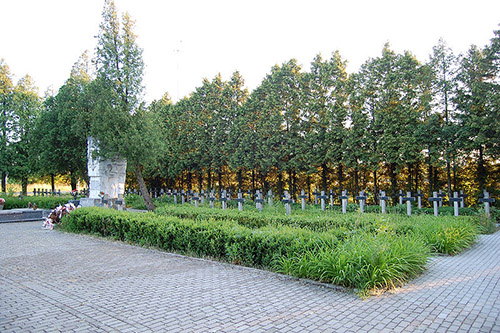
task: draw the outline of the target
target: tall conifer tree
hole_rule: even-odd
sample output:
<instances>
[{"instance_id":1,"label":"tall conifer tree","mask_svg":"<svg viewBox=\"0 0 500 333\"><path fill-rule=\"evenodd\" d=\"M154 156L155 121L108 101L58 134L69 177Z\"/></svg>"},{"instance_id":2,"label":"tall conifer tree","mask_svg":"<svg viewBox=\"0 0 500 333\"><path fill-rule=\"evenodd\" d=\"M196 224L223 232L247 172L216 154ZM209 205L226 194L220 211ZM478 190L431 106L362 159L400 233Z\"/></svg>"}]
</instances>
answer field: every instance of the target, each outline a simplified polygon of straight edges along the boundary
<instances>
[{"instance_id":1,"label":"tall conifer tree","mask_svg":"<svg viewBox=\"0 0 500 333\"><path fill-rule=\"evenodd\" d=\"M134 23L126 12L123 16L121 28L116 8L113 0L106 0L103 11L98 38L97 53L97 76L94 86L94 97L96 101L91 129L91 134L98 139L101 154L116 154L126 158L129 166L134 172L148 210L155 210L142 174L144 164L157 163L163 142L158 134L158 124L155 118L157 115L148 112L142 105L142 95L143 89L142 82L144 65L142 58L142 51L136 43L137 36L133 32Z\"/></svg>"}]
</instances>

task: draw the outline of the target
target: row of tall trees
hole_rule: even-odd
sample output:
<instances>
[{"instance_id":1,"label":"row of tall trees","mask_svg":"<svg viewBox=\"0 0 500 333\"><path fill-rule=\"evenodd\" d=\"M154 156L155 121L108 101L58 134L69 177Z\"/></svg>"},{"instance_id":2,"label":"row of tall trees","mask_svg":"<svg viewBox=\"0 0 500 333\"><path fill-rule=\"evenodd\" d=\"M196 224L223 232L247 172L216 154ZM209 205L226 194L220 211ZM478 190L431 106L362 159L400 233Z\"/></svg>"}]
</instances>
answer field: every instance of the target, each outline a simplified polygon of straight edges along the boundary
<instances>
[{"instance_id":1,"label":"row of tall trees","mask_svg":"<svg viewBox=\"0 0 500 333\"><path fill-rule=\"evenodd\" d=\"M13 76L8 66L2 58L0 61L0 166L1 184L2 192L6 192L7 176L18 179L21 184L24 191L26 190L31 172L29 160L33 157L30 153L31 148L34 143L32 139L34 124L42 109L42 99L38 96L38 91L31 77L27 75L22 78L14 85Z\"/></svg>"},{"instance_id":2,"label":"row of tall trees","mask_svg":"<svg viewBox=\"0 0 500 333\"><path fill-rule=\"evenodd\" d=\"M301 188L365 190L369 191L405 189L412 190L463 189L470 193L481 189L498 190L500 147L500 32L496 31L490 43L483 48L472 46L466 54L456 56L441 40L426 63L421 63L409 52L398 54L385 44L381 56L366 61L356 73L348 74L345 59L336 51L327 60L318 54L307 69L303 69L294 59L273 67L258 87L248 93L241 74L236 72L226 81L219 74L211 80L205 79L195 92L173 104L168 94L146 106L142 99L143 87L142 82L143 70L142 51L137 45L133 22L128 14L119 17L113 1L105 0L94 60L86 53L75 63L68 79L56 93L40 98L29 75L15 83L5 61L0 62L0 169L4 192L6 176L22 182L24 192L30 176L68 174L74 189L78 179L87 181L86 138L93 135L99 142L100 154L106 157L121 156L127 158L130 173L135 180L128 180L130 186L138 185L144 194L149 209L154 209L145 187L209 188L228 187L245 189L272 188L280 192L285 188L294 193Z\"/></svg>"},{"instance_id":3,"label":"row of tall trees","mask_svg":"<svg viewBox=\"0 0 500 333\"><path fill-rule=\"evenodd\" d=\"M22 192L26 193L28 177L47 175L70 174L72 189L76 188L78 178L88 182L87 165L87 136L93 136L99 143L98 155L105 158L125 157L143 192L147 193L142 171L144 165L155 162L159 157L161 142L155 135L161 131L160 122L146 107L142 101L143 88L142 84L143 70L142 50L137 45L136 40L137 36L133 33L134 22L127 13L119 17L113 0L105 0L97 43L95 59L90 59L87 53L83 54L73 67L69 78L56 94L41 99L28 76L20 80L14 88L12 81L13 77L4 61L0 63L1 67L0 96L1 100L0 119L2 127L0 153L0 170L2 174L2 192L6 191L6 177L23 182ZM154 209L150 198L146 198L150 209Z\"/></svg>"},{"instance_id":4,"label":"row of tall trees","mask_svg":"<svg viewBox=\"0 0 500 333\"><path fill-rule=\"evenodd\" d=\"M174 105L164 100L153 103L154 110L159 110L167 126L166 157L155 175L163 179L175 179L178 186L212 187L215 182L218 186L249 187L270 187L269 181L279 191L286 187L293 192L299 188L311 187L311 181L319 189L342 189L347 186L354 191L365 189L376 192L380 188L434 191L441 187L450 191L460 188L469 191L497 187L498 173L500 115L498 111L499 76L498 59L499 31L483 50L473 46L465 55L456 56L441 39L426 63L420 63L409 51L398 55L385 44L380 57L369 59L356 74L348 75L345 61L337 51L328 59L317 56L311 64L309 71L305 71L293 60L274 66L258 87L250 94L244 89L243 80L237 71L227 83L219 75L211 81L207 80L189 96Z\"/></svg>"}]
</instances>

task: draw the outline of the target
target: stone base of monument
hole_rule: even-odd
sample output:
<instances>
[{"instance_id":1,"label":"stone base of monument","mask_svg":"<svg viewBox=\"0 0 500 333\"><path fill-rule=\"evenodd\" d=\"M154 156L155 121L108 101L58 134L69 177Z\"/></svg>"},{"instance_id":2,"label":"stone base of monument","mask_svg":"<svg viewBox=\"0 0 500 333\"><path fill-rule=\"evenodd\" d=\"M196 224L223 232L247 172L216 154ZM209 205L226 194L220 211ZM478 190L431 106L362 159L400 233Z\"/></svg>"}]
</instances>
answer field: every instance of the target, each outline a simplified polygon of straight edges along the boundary
<instances>
[{"instance_id":1,"label":"stone base of monument","mask_svg":"<svg viewBox=\"0 0 500 333\"><path fill-rule=\"evenodd\" d=\"M80 201L80 206L83 207L104 207L111 208L119 210L124 210L125 208L125 203L123 199L119 199L115 198L102 200L103 199L97 198L81 198Z\"/></svg>"},{"instance_id":2,"label":"stone base of monument","mask_svg":"<svg viewBox=\"0 0 500 333\"><path fill-rule=\"evenodd\" d=\"M81 198L80 201L80 206L83 207L93 207L97 206L101 204L102 206L102 200L99 198Z\"/></svg>"}]
</instances>

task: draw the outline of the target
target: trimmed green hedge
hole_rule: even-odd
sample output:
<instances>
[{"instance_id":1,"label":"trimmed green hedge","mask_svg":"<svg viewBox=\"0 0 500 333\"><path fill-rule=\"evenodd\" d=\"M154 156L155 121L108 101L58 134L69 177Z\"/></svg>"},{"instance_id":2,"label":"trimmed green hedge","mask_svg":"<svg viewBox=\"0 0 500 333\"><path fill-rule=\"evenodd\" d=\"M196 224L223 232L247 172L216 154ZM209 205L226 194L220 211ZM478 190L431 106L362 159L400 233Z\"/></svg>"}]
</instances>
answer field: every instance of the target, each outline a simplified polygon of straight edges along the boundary
<instances>
[{"instance_id":1,"label":"trimmed green hedge","mask_svg":"<svg viewBox=\"0 0 500 333\"><path fill-rule=\"evenodd\" d=\"M219 221L213 220L197 221L172 217L159 216L152 213L137 213L121 212L100 208L79 208L63 219L62 228L68 231L96 233L103 236L148 246L154 246L165 250L200 256L206 256L249 266L272 268L277 259L283 256L287 257L299 253L305 253L325 244L331 247L337 243L337 239L330 233L316 233L309 230L299 230L288 227L266 227L255 230L250 229L231 221Z\"/></svg>"},{"instance_id":2,"label":"trimmed green hedge","mask_svg":"<svg viewBox=\"0 0 500 333\"><path fill-rule=\"evenodd\" d=\"M318 232L328 232L340 240L345 239L359 233L377 234L382 233L393 233L397 235L416 235L422 238L432 252L448 254L455 254L472 245L475 241L476 237L481 231L486 231L480 226L481 220L479 216L444 216L436 217L428 215L415 215L410 217L397 214L372 214L368 213L362 214L353 213L343 214L329 214L296 212L298 213L291 216L274 214L269 212L259 212L202 208L197 208L187 205L170 205L159 207L155 213L165 216L173 216L200 221L212 220L221 221L232 221L248 228L256 229L266 226L287 226L298 229L307 229Z\"/></svg>"},{"instance_id":3,"label":"trimmed green hedge","mask_svg":"<svg viewBox=\"0 0 500 333\"><path fill-rule=\"evenodd\" d=\"M36 196L25 196L21 199L17 196L3 196L6 202L5 203L4 209L10 209L27 208L29 203L36 204L38 208L48 209L52 209L60 205L68 204L68 201L74 198L71 196L52 196L48 197Z\"/></svg>"},{"instance_id":4,"label":"trimmed green hedge","mask_svg":"<svg viewBox=\"0 0 500 333\"><path fill-rule=\"evenodd\" d=\"M100 208L80 208L63 219L62 228L72 232L87 232L130 242L194 256L207 257L243 265L273 270L278 272L359 289L364 293L369 289L394 287L421 273L431 252L455 253L475 242L478 228L470 218L463 217L457 218L414 217L367 214L334 215L345 220L329 221L313 216L308 220L301 216L287 217L264 214L258 218L247 212L196 209L186 206L182 209L177 206L163 209L162 214L121 212ZM321 232L308 228L316 221L320 223L329 223L329 227L323 227ZM168 216L169 212L180 216Z\"/></svg>"},{"instance_id":5,"label":"trimmed green hedge","mask_svg":"<svg viewBox=\"0 0 500 333\"><path fill-rule=\"evenodd\" d=\"M182 218L193 219L199 221L210 219L221 221L231 220L243 226L254 229L263 227L269 225L280 226L285 225L296 228L304 228L319 232L337 229L341 231L346 231L351 230L353 226L357 229L365 227L369 227L372 223L361 215L355 214L338 215L320 214L324 212L297 212L293 215L277 214L272 211L265 211L261 212L255 211L241 211L233 209L229 209L225 210L202 207L195 208L190 205L166 205L157 208L156 214L166 216L176 216Z\"/></svg>"}]
</instances>

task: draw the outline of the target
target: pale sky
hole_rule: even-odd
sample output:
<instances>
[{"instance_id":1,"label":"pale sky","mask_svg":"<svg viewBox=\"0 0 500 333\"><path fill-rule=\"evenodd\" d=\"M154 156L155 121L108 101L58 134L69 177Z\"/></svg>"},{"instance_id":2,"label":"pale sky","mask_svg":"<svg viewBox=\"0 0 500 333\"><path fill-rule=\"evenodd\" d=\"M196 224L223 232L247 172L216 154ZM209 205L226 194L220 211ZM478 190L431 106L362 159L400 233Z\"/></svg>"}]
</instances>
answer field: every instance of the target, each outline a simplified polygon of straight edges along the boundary
<instances>
[{"instance_id":1,"label":"pale sky","mask_svg":"<svg viewBox=\"0 0 500 333\"><path fill-rule=\"evenodd\" d=\"M146 102L158 99L167 91L174 100L190 94L202 84L203 77L211 80L220 72L224 80L229 80L232 73L237 70L241 73L250 91L257 87L274 64L281 64L295 57L306 71L317 53L328 59L336 49L348 63L348 72L355 72L368 58L380 56L383 45L388 41L395 52L411 51L422 62L426 61L440 38L444 39L456 54L464 52L473 44L483 48L493 36L493 30L500 29L500 0L453 1L443 0L398 1L394 0L366 1L346 0L342 1L310 0L245 0L114 0L120 14L127 11L135 21L139 47L144 50L143 57L146 66L144 80ZM49 86L56 92L69 76L71 68L85 50L94 51L104 0L0 0L0 58L4 59L17 80L26 74L33 77L42 97Z\"/></svg>"}]
</instances>

